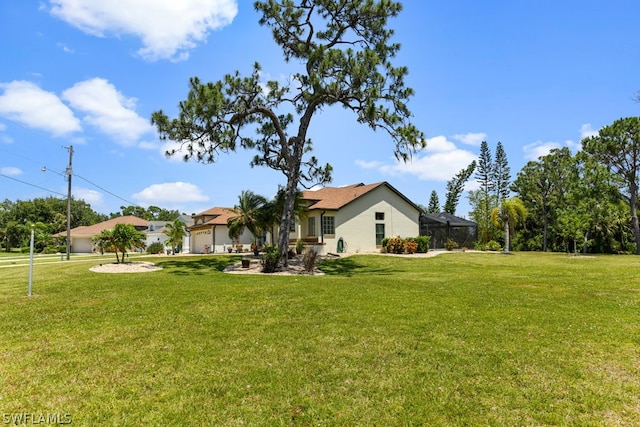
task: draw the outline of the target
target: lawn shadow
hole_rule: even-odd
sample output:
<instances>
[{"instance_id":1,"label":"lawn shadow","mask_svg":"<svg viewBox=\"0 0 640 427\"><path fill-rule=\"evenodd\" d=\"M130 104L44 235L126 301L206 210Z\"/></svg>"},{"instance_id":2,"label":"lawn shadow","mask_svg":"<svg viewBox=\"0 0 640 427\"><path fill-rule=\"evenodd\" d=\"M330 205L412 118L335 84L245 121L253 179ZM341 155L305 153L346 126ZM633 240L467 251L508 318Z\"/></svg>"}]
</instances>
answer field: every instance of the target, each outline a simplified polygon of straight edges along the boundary
<instances>
[{"instance_id":1,"label":"lawn shadow","mask_svg":"<svg viewBox=\"0 0 640 427\"><path fill-rule=\"evenodd\" d=\"M239 257L217 256L213 257L207 257L188 259L190 258L181 258L174 260L170 260L158 262L157 265L160 266L169 273L179 275L205 275L213 270L221 272L227 267L239 262Z\"/></svg>"},{"instance_id":2,"label":"lawn shadow","mask_svg":"<svg viewBox=\"0 0 640 427\"><path fill-rule=\"evenodd\" d=\"M347 257L345 258L327 259L321 262L317 267L327 275L344 276L350 277L357 274L360 275L372 274L379 275L390 275L394 272L387 268L383 268L378 265L362 262L358 259L353 257Z\"/></svg>"}]
</instances>

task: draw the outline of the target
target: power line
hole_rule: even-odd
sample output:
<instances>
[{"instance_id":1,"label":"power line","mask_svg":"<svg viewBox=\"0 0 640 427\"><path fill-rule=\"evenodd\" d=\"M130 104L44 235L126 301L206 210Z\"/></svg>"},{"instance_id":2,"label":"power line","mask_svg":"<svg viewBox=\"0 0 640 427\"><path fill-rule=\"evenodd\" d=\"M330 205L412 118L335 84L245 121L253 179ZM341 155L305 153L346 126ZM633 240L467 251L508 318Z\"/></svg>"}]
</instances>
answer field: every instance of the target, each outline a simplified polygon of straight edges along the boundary
<instances>
[{"instance_id":1,"label":"power line","mask_svg":"<svg viewBox=\"0 0 640 427\"><path fill-rule=\"evenodd\" d=\"M73 175L83 180L97 188L107 193L112 196L125 202L133 206L142 207L136 203L131 202L102 187L83 177L74 173ZM0 174L2 176L24 184L66 197L66 195L55 191L49 190L39 186L4 175ZM16 153L14 153L0 147L0 151L3 151L31 162L35 164L42 164L42 163ZM64 172L59 172L48 167L46 167L46 170L49 170L59 175L64 176Z\"/></svg>"},{"instance_id":2,"label":"power line","mask_svg":"<svg viewBox=\"0 0 640 427\"><path fill-rule=\"evenodd\" d=\"M115 194L108 190L107 190L100 186L81 176L76 174L72 175L75 176L83 180L101 190L131 205L140 207L142 207L137 204L129 201Z\"/></svg>"},{"instance_id":3,"label":"power line","mask_svg":"<svg viewBox=\"0 0 640 427\"><path fill-rule=\"evenodd\" d=\"M48 189L45 188L19 179L5 175L0 173L0 176L10 179L14 181L40 189L45 191L59 195L66 198L67 196L64 194Z\"/></svg>"}]
</instances>

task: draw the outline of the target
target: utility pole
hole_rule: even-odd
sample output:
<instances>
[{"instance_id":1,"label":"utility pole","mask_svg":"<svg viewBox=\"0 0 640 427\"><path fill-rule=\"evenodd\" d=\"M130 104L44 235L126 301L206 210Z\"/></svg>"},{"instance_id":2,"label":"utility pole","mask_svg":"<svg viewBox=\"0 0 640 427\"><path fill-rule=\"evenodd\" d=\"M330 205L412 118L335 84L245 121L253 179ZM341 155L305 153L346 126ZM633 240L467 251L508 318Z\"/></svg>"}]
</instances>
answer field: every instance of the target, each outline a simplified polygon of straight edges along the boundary
<instances>
[{"instance_id":1,"label":"utility pole","mask_svg":"<svg viewBox=\"0 0 640 427\"><path fill-rule=\"evenodd\" d=\"M69 162L67 167L66 172L68 183L67 208L67 226L66 249L66 259L70 261L71 237L71 207L72 185L72 165L73 147L71 144L69 147L63 147L69 151Z\"/></svg>"}]
</instances>

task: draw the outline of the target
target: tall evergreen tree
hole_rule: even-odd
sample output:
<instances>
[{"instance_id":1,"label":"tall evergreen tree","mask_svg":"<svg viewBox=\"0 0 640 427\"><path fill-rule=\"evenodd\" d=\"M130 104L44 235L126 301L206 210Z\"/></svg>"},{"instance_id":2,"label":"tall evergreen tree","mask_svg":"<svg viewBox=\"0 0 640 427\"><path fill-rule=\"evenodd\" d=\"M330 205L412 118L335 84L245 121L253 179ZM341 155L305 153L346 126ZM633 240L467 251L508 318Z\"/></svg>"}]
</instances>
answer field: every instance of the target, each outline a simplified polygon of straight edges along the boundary
<instances>
[{"instance_id":1,"label":"tall evergreen tree","mask_svg":"<svg viewBox=\"0 0 640 427\"><path fill-rule=\"evenodd\" d=\"M440 213L440 204L438 195L436 191L432 190L430 197L428 206L426 212L426 213L435 214Z\"/></svg>"},{"instance_id":2,"label":"tall evergreen tree","mask_svg":"<svg viewBox=\"0 0 640 427\"><path fill-rule=\"evenodd\" d=\"M476 167L476 163L474 160L468 167L458 172L447 184L447 190L444 208L444 212L455 215L461 194L464 189L464 186L473 173Z\"/></svg>"},{"instance_id":3,"label":"tall evergreen tree","mask_svg":"<svg viewBox=\"0 0 640 427\"><path fill-rule=\"evenodd\" d=\"M482 141L480 148L480 152L475 173L475 178L480 185L481 190L488 195L494 191L493 177L494 173L494 169L492 157L487 141Z\"/></svg>"},{"instance_id":4,"label":"tall evergreen tree","mask_svg":"<svg viewBox=\"0 0 640 427\"><path fill-rule=\"evenodd\" d=\"M504 200L505 200L509 197L511 180L510 170L506 153L501 142L498 142L496 147L495 160L492 170L492 179L495 191L499 205Z\"/></svg>"}]
</instances>

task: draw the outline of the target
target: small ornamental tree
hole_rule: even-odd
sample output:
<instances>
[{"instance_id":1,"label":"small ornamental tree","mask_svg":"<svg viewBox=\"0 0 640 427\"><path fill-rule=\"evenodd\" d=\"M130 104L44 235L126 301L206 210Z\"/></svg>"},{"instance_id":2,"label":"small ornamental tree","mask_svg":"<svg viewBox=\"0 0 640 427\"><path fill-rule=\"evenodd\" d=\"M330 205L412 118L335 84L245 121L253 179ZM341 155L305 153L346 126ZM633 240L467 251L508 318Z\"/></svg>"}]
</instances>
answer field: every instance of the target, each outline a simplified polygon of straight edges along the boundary
<instances>
[{"instance_id":1,"label":"small ornamental tree","mask_svg":"<svg viewBox=\"0 0 640 427\"><path fill-rule=\"evenodd\" d=\"M102 230L101 234L94 239L94 241L101 249L108 250L112 250L115 252L117 263L124 263L127 251L133 248L144 249L146 245L145 240L146 236L143 232L136 230L134 226L130 224L116 224L112 230ZM121 252L122 258L118 257Z\"/></svg>"},{"instance_id":2,"label":"small ornamental tree","mask_svg":"<svg viewBox=\"0 0 640 427\"><path fill-rule=\"evenodd\" d=\"M286 266L290 226L294 213L295 196L300 184L304 187L331 182L331 165L321 166L316 158L309 155L313 145L307 133L313 116L322 109L336 105L352 112L357 121L373 129L386 131L395 145L394 155L405 162L415 150L425 146L424 135L409 121L411 114L406 104L414 91L403 83L409 69L405 67L394 67L392 61L401 46L391 41L393 30L387 28L387 20L398 15L402 9L401 3L387 0L304 0L280 2L270 0L253 2L260 16L259 23L270 28L275 42L281 47L285 61L294 67L287 84L277 81L261 81L261 66L256 62L249 76L244 77L237 71L216 82L204 83L196 77L191 78L189 94L179 105L178 117L171 119L161 110L152 114L151 122L157 127L161 139L177 142L177 148L167 151L168 156L179 154L186 160L193 159L205 163L215 162L221 153L232 152L241 147L258 151L250 166L265 166L282 172L286 178L284 203L279 224L278 248Z\"/></svg>"}]
</instances>

